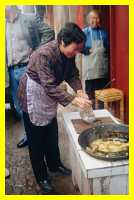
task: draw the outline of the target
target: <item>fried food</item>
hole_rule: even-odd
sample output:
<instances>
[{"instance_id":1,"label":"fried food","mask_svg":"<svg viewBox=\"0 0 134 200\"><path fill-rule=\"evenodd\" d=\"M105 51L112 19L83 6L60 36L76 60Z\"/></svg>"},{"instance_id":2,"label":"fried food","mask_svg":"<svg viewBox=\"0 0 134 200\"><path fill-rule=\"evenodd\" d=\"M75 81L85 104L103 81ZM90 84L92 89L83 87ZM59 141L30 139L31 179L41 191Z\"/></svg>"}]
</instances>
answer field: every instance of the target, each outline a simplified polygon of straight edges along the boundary
<instances>
[{"instance_id":1,"label":"fried food","mask_svg":"<svg viewBox=\"0 0 134 200\"><path fill-rule=\"evenodd\" d=\"M108 139L103 140L105 139L98 139L92 142L88 147L89 149L86 149L88 150L90 149L92 152L93 153L97 152L112 153L124 151L127 151L129 146L129 143L127 142L123 142L119 140L113 140L110 138L106 138Z\"/></svg>"}]
</instances>

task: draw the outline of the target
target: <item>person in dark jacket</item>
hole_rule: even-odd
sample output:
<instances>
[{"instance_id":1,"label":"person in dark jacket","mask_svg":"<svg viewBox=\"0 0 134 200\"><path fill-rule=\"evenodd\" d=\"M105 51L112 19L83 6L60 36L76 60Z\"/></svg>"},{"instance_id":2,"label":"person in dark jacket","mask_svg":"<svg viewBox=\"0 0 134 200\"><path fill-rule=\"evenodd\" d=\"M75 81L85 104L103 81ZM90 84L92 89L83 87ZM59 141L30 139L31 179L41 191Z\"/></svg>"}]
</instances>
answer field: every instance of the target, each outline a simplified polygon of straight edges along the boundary
<instances>
[{"instance_id":1,"label":"person in dark jacket","mask_svg":"<svg viewBox=\"0 0 134 200\"><path fill-rule=\"evenodd\" d=\"M56 116L58 103L64 106L66 106L70 103L80 107L89 106L90 102L87 95L83 92L78 70L75 64L75 55L80 52L83 47L85 40L85 36L83 32L76 24L72 23L67 23L61 30L58 34L57 39L48 43L43 45L39 48L31 55L28 67L25 73L20 82L18 92L18 96L21 107L23 111L23 116L25 128L27 135L29 143L29 150L31 162L34 174L38 183L45 193L50 193L54 190L49 179L47 168L48 168L50 172L58 172L64 175L71 175L71 170L67 169L62 163L60 159L60 153L58 145L58 129ZM71 95L67 92L61 89L59 86L62 81L66 81L75 91L77 93L76 97ZM45 155L45 161L43 160Z\"/></svg>"},{"instance_id":2,"label":"person in dark jacket","mask_svg":"<svg viewBox=\"0 0 134 200\"><path fill-rule=\"evenodd\" d=\"M55 35L53 29L47 25L47 24L40 20L39 16L22 14L18 8L17 6L6 6L6 10L5 8L6 14L6 64L8 69L10 81L11 93L12 98L15 112L13 113L16 114L20 119L22 115L22 113L21 109L18 103L17 92L17 90L19 83L21 77L25 71L28 64L29 58L33 50L34 50L41 45L53 40ZM18 143L17 147L23 147L27 145L28 144L26 136Z\"/></svg>"}]
</instances>

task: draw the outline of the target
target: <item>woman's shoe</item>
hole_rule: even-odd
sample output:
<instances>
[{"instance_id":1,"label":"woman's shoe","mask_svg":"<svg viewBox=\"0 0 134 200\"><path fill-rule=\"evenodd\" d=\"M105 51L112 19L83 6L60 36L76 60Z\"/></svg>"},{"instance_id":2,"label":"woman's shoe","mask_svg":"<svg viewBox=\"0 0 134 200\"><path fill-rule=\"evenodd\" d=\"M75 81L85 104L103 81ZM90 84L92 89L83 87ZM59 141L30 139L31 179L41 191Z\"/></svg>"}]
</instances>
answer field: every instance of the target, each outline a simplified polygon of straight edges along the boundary
<instances>
[{"instance_id":1,"label":"woman's shoe","mask_svg":"<svg viewBox=\"0 0 134 200\"><path fill-rule=\"evenodd\" d=\"M42 180L44 181L40 181L39 184L39 185L43 191L43 193L48 194L52 193L53 191L54 193L54 188L48 180Z\"/></svg>"}]
</instances>

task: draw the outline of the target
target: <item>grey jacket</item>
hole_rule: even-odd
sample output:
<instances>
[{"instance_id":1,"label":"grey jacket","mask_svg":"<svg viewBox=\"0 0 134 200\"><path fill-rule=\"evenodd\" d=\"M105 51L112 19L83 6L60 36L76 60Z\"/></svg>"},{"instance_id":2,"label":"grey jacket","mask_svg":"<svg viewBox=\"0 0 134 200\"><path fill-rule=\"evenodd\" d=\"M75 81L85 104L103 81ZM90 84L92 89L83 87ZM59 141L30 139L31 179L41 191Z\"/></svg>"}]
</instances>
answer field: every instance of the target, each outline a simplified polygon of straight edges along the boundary
<instances>
[{"instance_id":1,"label":"grey jacket","mask_svg":"<svg viewBox=\"0 0 134 200\"><path fill-rule=\"evenodd\" d=\"M37 49L35 48L50 41L54 39L55 37L54 30L40 19L39 17L34 15L30 15L22 14L20 12L20 16L22 28L24 32L24 34L27 29L29 33L28 35L27 33L27 38L26 38L30 47L33 49Z\"/></svg>"},{"instance_id":2,"label":"grey jacket","mask_svg":"<svg viewBox=\"0 0 134 200\"><path fill-rule=\"evenodd\" d=\"M12 23L6 19L6 43L7 41L6 48L6 60L7 66L14 65L12 64L17 64L20 62L27 62L29 59L30 53L33 53L29 49L34 50L41 45L46 43L54 39L55 33L54 35L54 30L40 19L39 16L35 16L34 14L30 15L22 14L23 13L18 13L17 18L14 23ZM19 40L19 36L21 38L23 36L24 37L24 41L22 40L23 39ZM14 54L12 53L17 52Z\"/></svg>"}]
</instances>

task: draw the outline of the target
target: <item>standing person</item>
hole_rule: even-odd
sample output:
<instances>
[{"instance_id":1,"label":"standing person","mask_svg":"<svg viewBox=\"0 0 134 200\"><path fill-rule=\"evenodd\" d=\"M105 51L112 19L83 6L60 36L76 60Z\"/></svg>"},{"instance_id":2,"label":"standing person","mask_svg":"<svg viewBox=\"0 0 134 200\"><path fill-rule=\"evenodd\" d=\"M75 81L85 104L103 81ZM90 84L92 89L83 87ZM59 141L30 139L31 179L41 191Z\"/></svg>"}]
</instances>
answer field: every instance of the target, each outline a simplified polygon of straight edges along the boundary
<instances>
[{"instance_id":1,"label":"standing person","mask_svg":"<svg viewBox=\"0 0 134 200\"><path fill-rule=\"evenodd\" d=\"M82 57L82 70L83 82L84 88L87 94L90 94L91 99L94 99L94 92L96 89L100 89L104 87L107 84L108 80L108 36L106 31L101 27L100 22L100 13L98 10L94 9L89 12L87 18L89 25L89 26L83 29L84 32L86 36L86 40L85 47L82 52L84 54Z\"/></svg>"},{"instance_id":2,"label":"standing person","mask_svg":"<svg viewBox=\"0 0 134 200\"><path fill-rule=\"evenodd\" d=\"M29 150L31 162L34 174L38 183L45 193L49 193L53 191L53 188L50 182L48 177L47 168L52 172L59 172L63 175L70 175L71 171L62 165L60 158L60 154L58 144L58 129L56 116L58 103L63 104L61 105L66 106L71 102L76 105L83 107L90 104L90 102L87 95L83 93L81 83L79 79L79 74L75 64L75 55L80 52L83 47L85 39L85 36L83 32L76 24L72 23L67 23L61 30L58 34L57 39L45 45L43 45L39 48L31 55L28 67L25 73L20 82L18 92L19 101L23 111L23 116L25 128L27 135L29 143ZM64 80L77 92L76 98L60 88L59 85ZM46 161L44 161L44 155Z\"/></svg>"},{"instance_id":3,"label":"standing person","mask_svg":"<svg viewBox=\"0 0 134 200\"><path fill-rule=\"evenodd\" d=\"M6 58L10 81L11 93L12 98L15 110L18 116L21 118L22 114L22 112L18 103L17 92L17 90L19 83L21 77L25 71L28 64L29 58L33 50L34 50L39 46L48 42L54 39L54 31L47 24L40 20L38 16L22 14L20 11L17 6L6 6L6 10L5 8L6 14ZM19 148L26 146L28 142L26 137L24 137L17 145L18 149Z\"/></svg>"}]
</instances>

